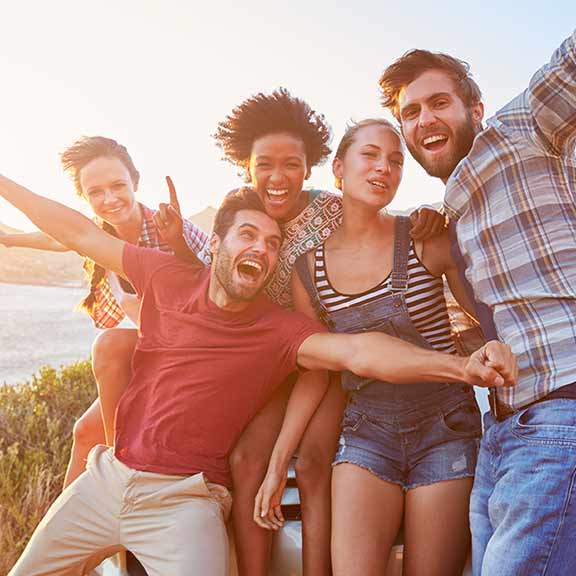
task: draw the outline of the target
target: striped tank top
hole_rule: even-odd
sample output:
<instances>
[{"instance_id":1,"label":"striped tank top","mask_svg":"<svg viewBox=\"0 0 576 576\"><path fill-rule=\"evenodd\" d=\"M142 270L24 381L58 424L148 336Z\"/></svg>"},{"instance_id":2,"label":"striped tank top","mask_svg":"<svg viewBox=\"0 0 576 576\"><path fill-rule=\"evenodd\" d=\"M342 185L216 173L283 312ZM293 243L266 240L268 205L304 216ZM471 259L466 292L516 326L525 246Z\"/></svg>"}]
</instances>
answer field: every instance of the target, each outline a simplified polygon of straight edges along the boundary
<instances>
[{"instance_id":1,"label":"striped tank top","mask_svg":"<svg viewBox=\"0 0 576 576\"><path fill-rule=\"evenodd\" d=\"M435 350L455 354L456 350L450 328L450 323L445 300L443 278L432 275L420 261L411 242L408 260L408 284L405 296L409 317L419 333ZM391 295L389 275L375 287L357 294L344 294L335 290L330 281L326 267L324 243L316 248L314 255L314 280L320 301L329 313L346 308L356 307Z\"/></svg>"}]
</instances>

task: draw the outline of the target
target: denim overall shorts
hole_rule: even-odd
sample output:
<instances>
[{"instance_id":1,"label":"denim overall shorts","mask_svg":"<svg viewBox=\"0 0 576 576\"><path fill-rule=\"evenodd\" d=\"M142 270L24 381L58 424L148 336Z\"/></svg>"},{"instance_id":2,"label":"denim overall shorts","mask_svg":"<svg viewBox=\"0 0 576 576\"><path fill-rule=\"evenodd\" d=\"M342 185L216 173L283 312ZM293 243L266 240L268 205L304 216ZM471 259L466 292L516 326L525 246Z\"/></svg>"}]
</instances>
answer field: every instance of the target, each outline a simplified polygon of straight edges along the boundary
<instances>
[{"instance_id":1,"label":"denim overall shorts","mask_svg":"<svg viewBox=\"0 0 576 576\"><path fill-rule=\"evenodd\" d=\"M400 486L405 490L446 480L473 477L481 433L481 417L472 388L464 383L434 383L394 384L361 377L345 371L342 375L342 385L350 394L342 423L339 445L333 464L351 463L367 470L383 480ZM421 347L432 349L431 345L421 336L410 319L405 296L408 284L408 261L410 246L410 221L404 217L396 217L393 268L390 281L391 294L374 301L346 309L330 312L321 304L305 255L296 262L296 269L318 316L333 332L352 333L375 331L397 337Z\"/></svg>"}]
</instances>

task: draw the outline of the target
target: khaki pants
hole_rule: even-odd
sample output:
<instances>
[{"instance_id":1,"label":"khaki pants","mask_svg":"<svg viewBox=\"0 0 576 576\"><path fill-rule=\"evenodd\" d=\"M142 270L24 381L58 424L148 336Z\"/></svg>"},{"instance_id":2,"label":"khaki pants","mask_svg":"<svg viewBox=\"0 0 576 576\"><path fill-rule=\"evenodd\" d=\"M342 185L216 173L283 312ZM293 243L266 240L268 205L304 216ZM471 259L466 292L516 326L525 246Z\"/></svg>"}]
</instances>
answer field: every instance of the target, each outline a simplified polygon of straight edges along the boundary
<instances>
[{"instance_id":1,"label":"khaki pants","mask_svg":"<svg viewBox=\"0 0 576 576\"><path fill-rule=\"evenodd\" d=\"M228 576L228 543L225 523L229 515L231 504L231 495L225 487L205 482L203 473L188 477L142 472L128 468L114 457L112 449L99 445L90 452L86 471L58 497L37 528L24 552L8 576L80 575L88 573L104 559L123 549L130 549L144 566L149 576Z\"/></svg>"}]
</instances>

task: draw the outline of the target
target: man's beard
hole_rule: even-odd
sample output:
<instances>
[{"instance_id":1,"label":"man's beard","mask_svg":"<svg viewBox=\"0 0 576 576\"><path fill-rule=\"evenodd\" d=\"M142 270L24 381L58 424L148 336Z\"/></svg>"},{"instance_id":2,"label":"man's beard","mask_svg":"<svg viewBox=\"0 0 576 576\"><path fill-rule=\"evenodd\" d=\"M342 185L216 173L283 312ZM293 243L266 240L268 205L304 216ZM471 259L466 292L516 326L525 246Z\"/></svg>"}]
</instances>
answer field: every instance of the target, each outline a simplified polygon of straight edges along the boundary
<instances>
[{"instance_id":1,"label":"man's beard","mask_svg":"<svg viewBox=\"0 0 576 576\"><path fill-rule=\"evenodd\" d=\"M420 151L420 147L415 148L407 142L407 146L411 154L414 158L426 171L430 176L439 178L446 181L450 176L460 161L469 153L478 130L471 116L468 112L465 121L461 122L452 133L448 145L452 149L436 158L432 159Z\"/></svg>"},{"instance_id":2,"label":"man's beard","mask_svg":"<svg viewBox=\"0 0 576 576\"><path fill-rule=\"evenodd\" d=\"M235 286L233 278L234 265L232 259L223 242L220 247L216 260L213 265L215 270L216 277L228 296L235 300L244 301L249 301L254 300L263 289L266 283L264 281L259 287Z\"/></svg>"}]
</instances>

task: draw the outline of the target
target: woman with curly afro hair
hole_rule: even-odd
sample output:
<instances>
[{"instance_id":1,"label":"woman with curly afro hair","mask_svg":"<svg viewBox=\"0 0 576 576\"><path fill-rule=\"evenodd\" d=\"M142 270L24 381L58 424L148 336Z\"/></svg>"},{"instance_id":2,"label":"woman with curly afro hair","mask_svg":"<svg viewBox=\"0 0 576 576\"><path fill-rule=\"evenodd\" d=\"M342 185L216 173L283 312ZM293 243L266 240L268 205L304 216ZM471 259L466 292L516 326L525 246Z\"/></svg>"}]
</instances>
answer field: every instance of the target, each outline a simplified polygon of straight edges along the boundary
<instances>
[{"instance_id":1,"label":"woman with curly afro hair","mask_svg":"<svg viewBox=\"0 0 576 576\"><path fill-rule=\"evenodd\" d=\"M239 167L246 182L251 185L263 201L268 214L283 224L284 238L276 271L267 288L268 296L285 307L292 307L290 280L293 264L298 257L323 242L339 226L341 219L341 197L328 192L303 188L313 168L327 159L330 154L331 130L322 115L316 112L305 102L282 88L269 94L259 93L242 102L219 124L215 138L227 160ZM296 469L301 501L303 528L303 562L305 574L319 576L331 573L330 554L330 497L331 463L336 447L341 416L346 399L339 385L332 385L308 428L300 446ZM295 379L291 377L245 430L231 457L231 467L234 485L234 501L233 516L240 576L263 576L268 574L271 540L269 532L257 526L252 518L255 496L265 475L269 457L282 423L287 401Z\"/></svg>"}]
</instances>

